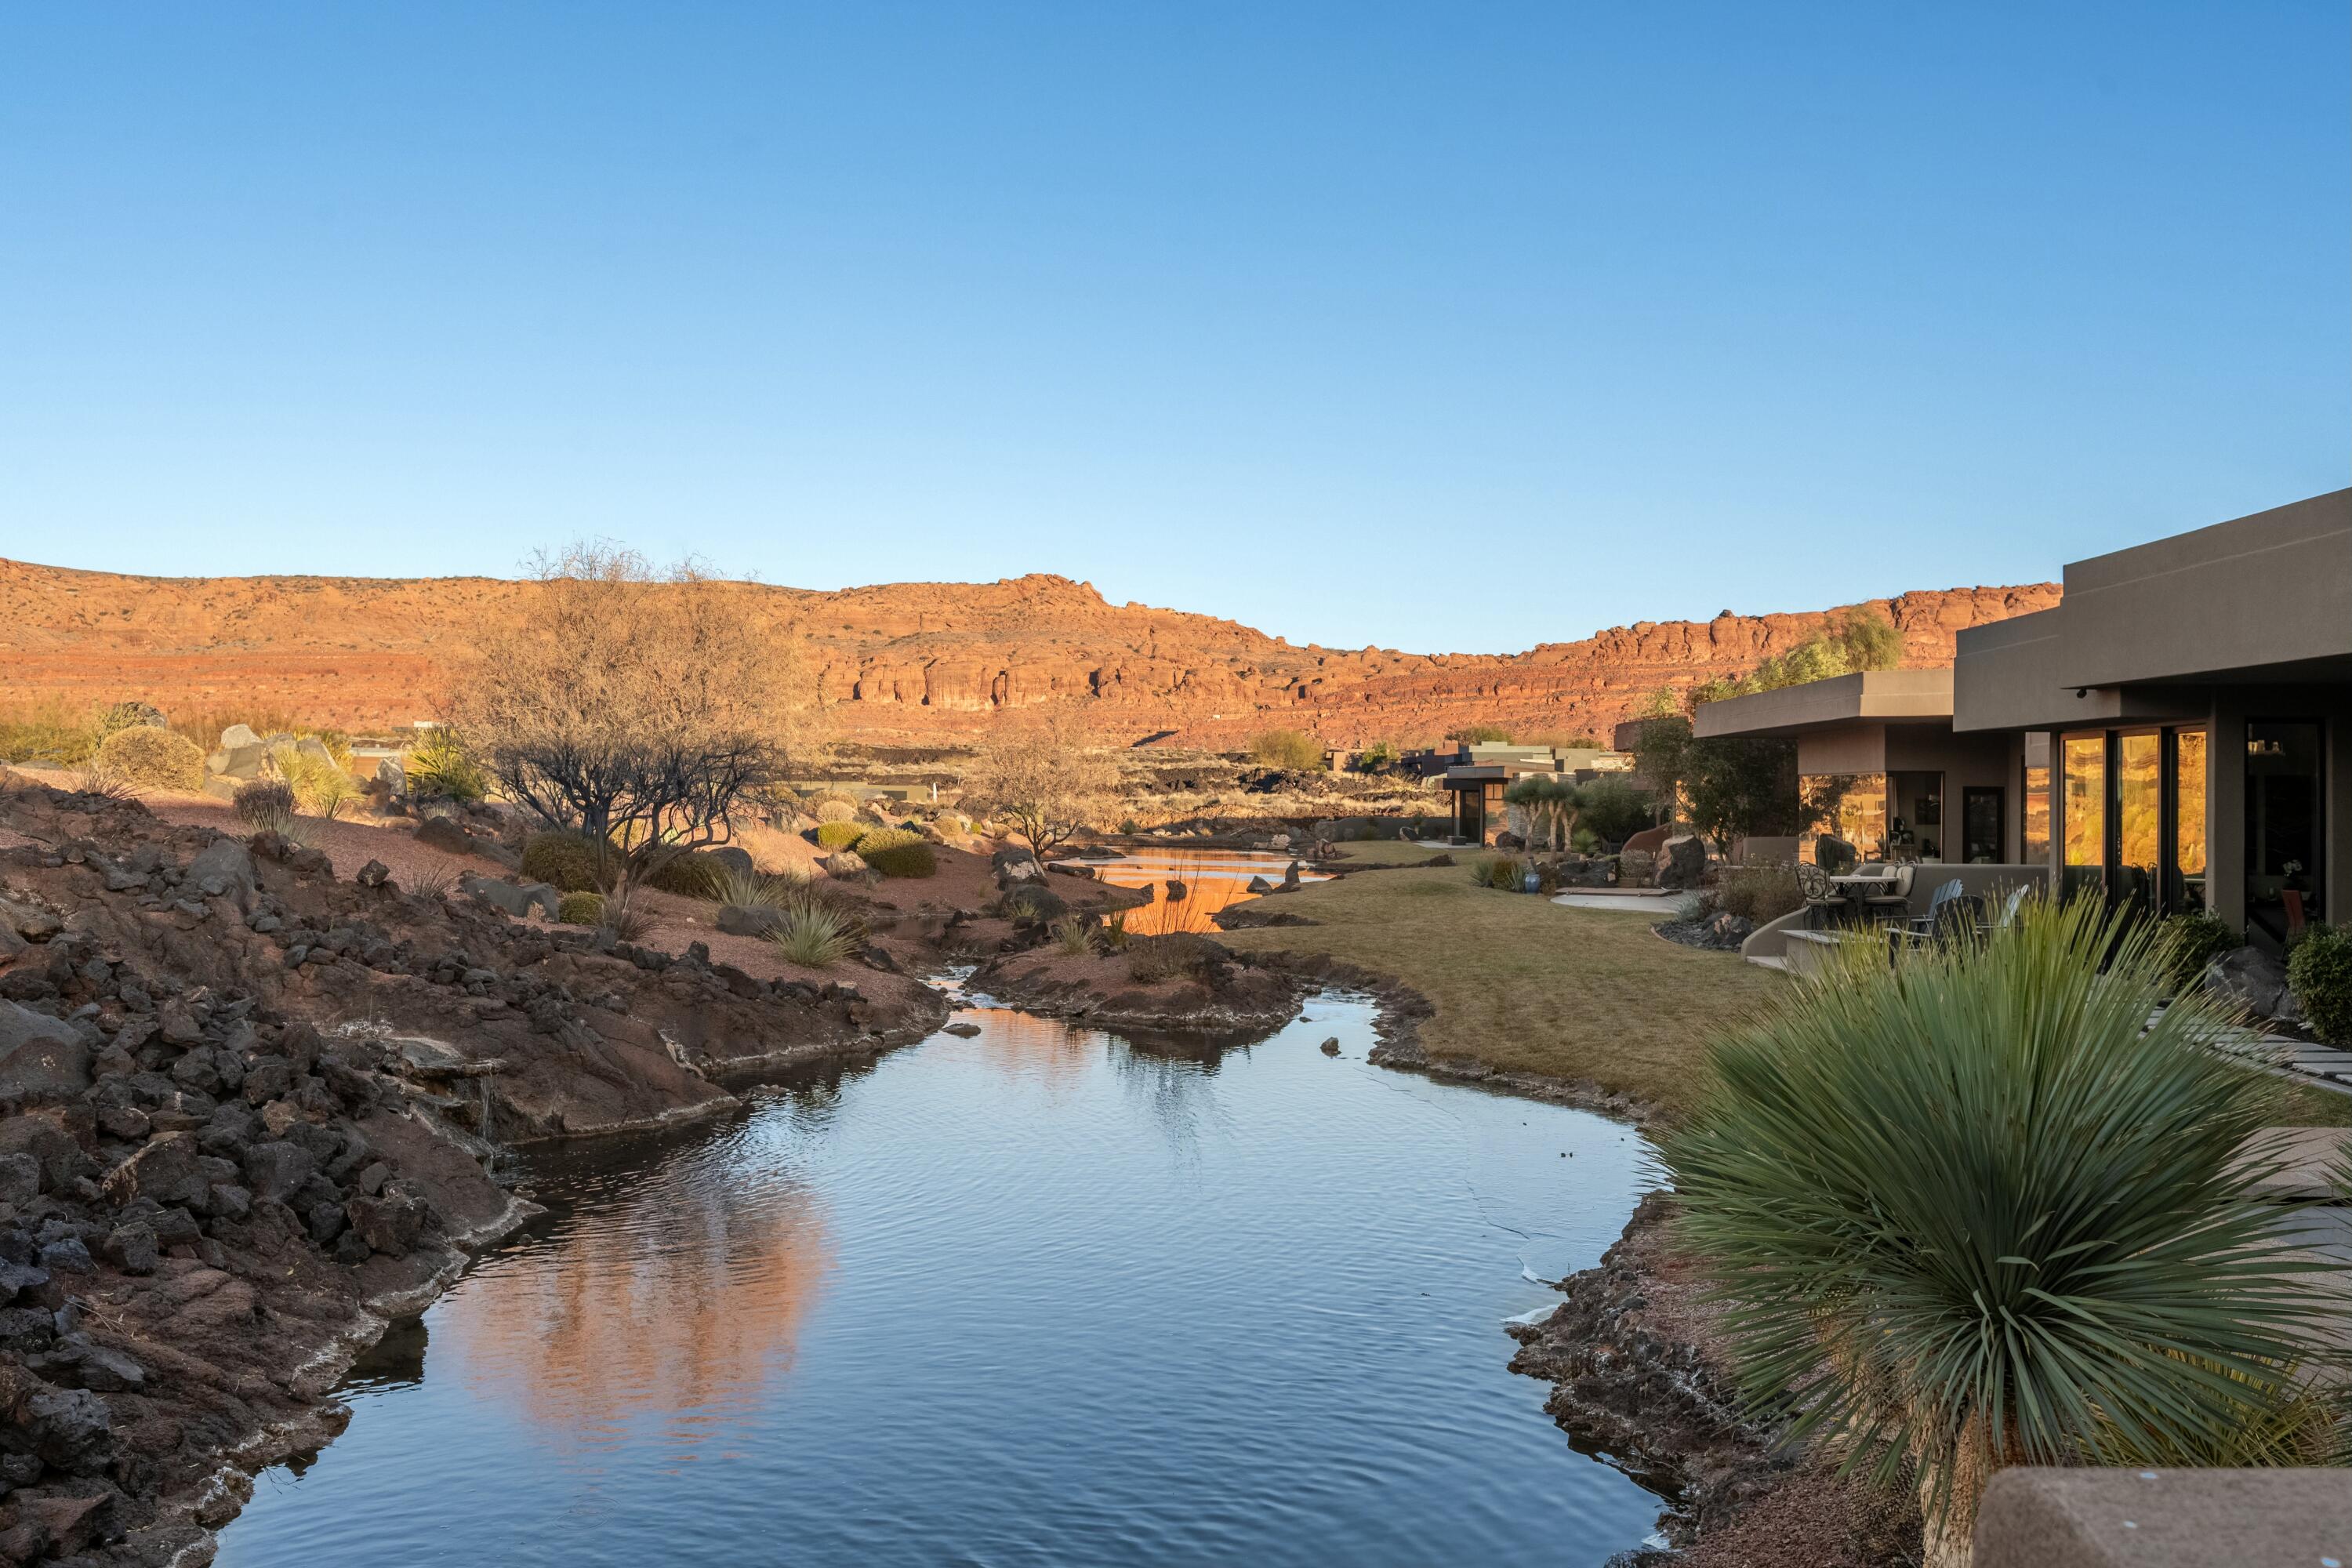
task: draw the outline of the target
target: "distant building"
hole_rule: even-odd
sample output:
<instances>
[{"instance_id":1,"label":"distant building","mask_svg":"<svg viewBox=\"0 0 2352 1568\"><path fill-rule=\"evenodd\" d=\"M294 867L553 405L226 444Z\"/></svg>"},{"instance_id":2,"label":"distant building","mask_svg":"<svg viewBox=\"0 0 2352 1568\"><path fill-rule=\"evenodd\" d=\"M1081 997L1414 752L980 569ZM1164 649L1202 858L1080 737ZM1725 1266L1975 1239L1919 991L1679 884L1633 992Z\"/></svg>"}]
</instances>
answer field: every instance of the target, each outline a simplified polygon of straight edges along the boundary
<instances>
[{"instance_id":1,"label":"distant building","mask_svg":"<svg viewBox=\"0 0 2352 1568\"><path fill-rule=\"evenodd\" d=\"M1451 797L1454 836L1474 843L1492 843L1502 831L1523 831L1523 825L1514 825L1504 794L1514 781L1528 774L1567 773L1584 783L1606 773L1631 773L1633 759L1626 753L1597 748L1559 748L1482 742L1459 746L1440 781Z\"/></svg>"}]
</instances>

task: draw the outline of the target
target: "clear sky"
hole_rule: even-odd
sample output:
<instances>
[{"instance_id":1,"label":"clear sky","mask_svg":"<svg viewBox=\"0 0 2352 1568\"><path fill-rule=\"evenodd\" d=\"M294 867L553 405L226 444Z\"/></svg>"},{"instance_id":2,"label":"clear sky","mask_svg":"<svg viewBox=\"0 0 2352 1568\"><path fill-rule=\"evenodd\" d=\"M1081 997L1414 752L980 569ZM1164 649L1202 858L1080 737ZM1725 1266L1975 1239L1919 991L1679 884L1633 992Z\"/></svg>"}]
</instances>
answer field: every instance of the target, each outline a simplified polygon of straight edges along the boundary
<instances>
[{"instance_id":1,"label":"clear sky","mask_svg":"<svg viewBox=\"0 0 2352 1568\"><path fill-rule=\"evenodd\" d=\"M263 5L16 5L0 11L0 555L154 574L510 572L533 547L599 535L796 586L1061 573L1125 598L1234 616L1299 641L1504 652L1635 620L1808 607L1914 587L2041 580L2069 560L2352 483L2352 26L2344 3L1908 6L1269 4Z\"/></svg>"}]
</instances>

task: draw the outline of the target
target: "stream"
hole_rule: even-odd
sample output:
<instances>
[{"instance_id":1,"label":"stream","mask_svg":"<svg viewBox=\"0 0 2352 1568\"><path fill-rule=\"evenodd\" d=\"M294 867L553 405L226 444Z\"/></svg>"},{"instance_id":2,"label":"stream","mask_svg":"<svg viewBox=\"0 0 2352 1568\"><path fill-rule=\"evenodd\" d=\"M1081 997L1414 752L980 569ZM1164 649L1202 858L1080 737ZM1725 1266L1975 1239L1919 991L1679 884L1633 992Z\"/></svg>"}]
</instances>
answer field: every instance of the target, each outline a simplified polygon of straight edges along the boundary
<instances>
[{"instance_id":1,"label":"stream","mask_svg":"<svg viewBox=\"0 0 2352 1568\"><path fill-rule=\"evenodd\" d=\"M1650 1534L1660 1500L1571 1444L1542 1411L1547 1384L1510 1374L1504 1321L1557 1301L1541 1281L1591 1265L1625 1224L1642 1181L1639 1135L1601 1117L1371 1068L1372 1005L1327 994L1280 1033L1246 1047L1176 1052L963 998L975 1037L944 1034L877 1059L760 1087L742 1113L688 1131L524 1155L527 1184L551 1213L484 1258L417 1322L397 1326L348 1378L349 1430L308 1462L269 1469L219 1542L223 1568L408 1565L443 1555L478 1564L1600 1563Z\"/></svg>"}]
</instances>

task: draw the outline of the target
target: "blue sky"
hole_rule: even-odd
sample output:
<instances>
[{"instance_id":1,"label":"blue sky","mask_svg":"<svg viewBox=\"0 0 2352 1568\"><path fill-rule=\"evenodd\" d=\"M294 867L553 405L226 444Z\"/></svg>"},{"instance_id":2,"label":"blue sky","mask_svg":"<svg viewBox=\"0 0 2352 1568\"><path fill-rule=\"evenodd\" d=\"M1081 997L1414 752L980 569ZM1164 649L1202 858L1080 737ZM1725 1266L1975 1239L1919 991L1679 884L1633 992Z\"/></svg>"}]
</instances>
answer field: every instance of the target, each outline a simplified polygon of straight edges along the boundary
<instances>
[{"instance_id":1,"label":"blue sky","mask_svg":"<svg viewBox=\"0 0 2352 1568\"><path fill-rule=\"evenodd\" d=\"M1919 7L1223 5L13 6L0 13L0 555L152 574L509 572L533 547L600 535L797 586L1063 573L1125 598L1241 618L1298 641L1502 652L1638 620L1804 607L1914 587L2039 580L2074 559L2352 482L2352 25L2343 4Z\"/></svg>"}]
</instances>

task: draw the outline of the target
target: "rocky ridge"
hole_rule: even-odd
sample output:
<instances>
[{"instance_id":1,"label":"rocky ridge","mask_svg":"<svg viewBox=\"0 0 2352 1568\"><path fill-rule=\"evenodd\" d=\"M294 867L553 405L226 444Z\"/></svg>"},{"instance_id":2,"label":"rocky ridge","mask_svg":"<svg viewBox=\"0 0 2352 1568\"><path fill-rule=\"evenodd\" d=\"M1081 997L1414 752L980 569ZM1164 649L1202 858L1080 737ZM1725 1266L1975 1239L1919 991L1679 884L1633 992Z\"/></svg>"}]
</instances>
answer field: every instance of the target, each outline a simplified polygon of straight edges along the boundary
<instances>
[{"instance_id":1,"label":"rocky ridge","mask_svg":"<svg viewBox=\"0 0 2352 1568\"><path fill-rule=\"evenodd\" d=\"M804 650L835 734L866 742L948 742L979 733L997 712L1071 698L1105 738L1225 748L1274 723L1309 729L1334 744L1425 742L1463 720L1501 722L1532 731L1605 735L1656 690L1742 671L1813 634L1843 609L1630 625L1504 657L1300 647L1227 619L1105 600L1089 585L1046 574L982 584L896 584L827 593L733 583L743 615ZM0 560L0 655L9 660L11 696L106 702L134 695L165 708L284 712L358 731L402 726L425 717L474 625L526 613L533 585L494 579L152 578L75 571ZM1948 664L1956 630L2056 604L2056 584L1915 592L1867 602L1902 632L1906 665Z\"/></svg>"}]
</instances>

